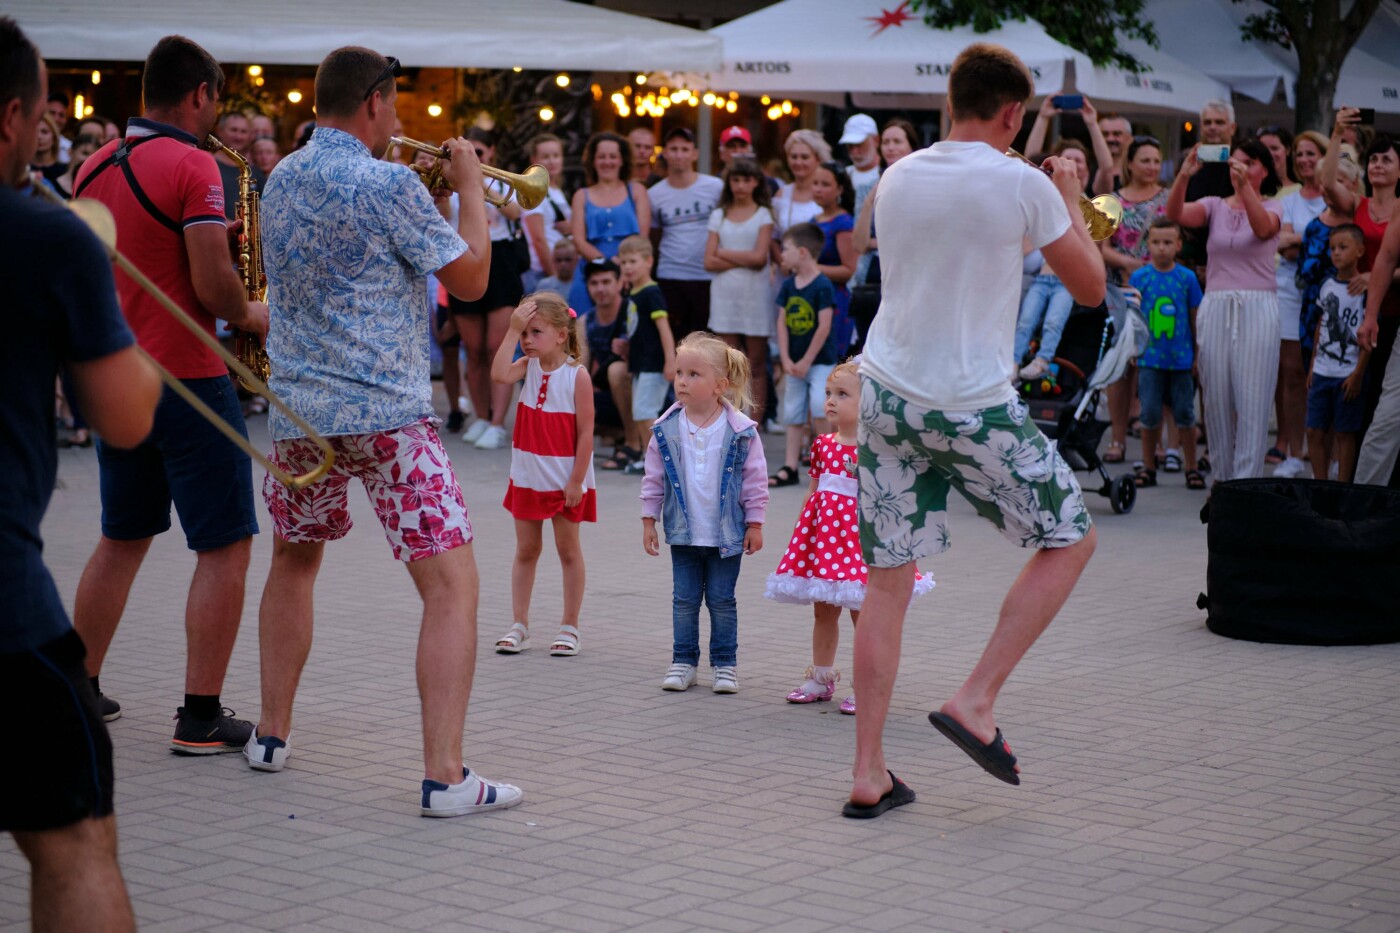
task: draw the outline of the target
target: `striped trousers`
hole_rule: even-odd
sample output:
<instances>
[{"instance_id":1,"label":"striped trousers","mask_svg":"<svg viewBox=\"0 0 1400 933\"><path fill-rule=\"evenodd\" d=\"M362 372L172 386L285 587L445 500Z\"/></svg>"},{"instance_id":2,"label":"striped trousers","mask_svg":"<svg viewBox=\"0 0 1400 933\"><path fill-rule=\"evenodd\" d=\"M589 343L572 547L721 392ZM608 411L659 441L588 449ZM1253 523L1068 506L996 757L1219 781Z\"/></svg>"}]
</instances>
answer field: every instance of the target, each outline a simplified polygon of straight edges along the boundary
<instances>
[{"instance_id":1,"label":"striped trousers","mask_svg":"<svg viewBox=\"0 0 1400 933\"><path fill-rule=\"evenodd\" d=\"M1375 410L1372 421L1365 434L1354 479L1356 483L1383 486L1388 484L1400 452L1400 352L1392 349L1389 360L1385 367L1379 402ZM1371 378L1377 378L1376 363L1373 356Z\"/></svg>"},{"instance_id":2,"label":"striped trousers","mask_svg":"<svg viewBox=\"0 0 1400 933\"><path fill-rule=\"evenodd\" d=\"M1214 476L1219 481L1263 476L1269 424L1277 378L1280 339L1276 292L1260 290L1207 291L1197 314L1197 338L1205 417Z\"/></svg>"}]
</instances>

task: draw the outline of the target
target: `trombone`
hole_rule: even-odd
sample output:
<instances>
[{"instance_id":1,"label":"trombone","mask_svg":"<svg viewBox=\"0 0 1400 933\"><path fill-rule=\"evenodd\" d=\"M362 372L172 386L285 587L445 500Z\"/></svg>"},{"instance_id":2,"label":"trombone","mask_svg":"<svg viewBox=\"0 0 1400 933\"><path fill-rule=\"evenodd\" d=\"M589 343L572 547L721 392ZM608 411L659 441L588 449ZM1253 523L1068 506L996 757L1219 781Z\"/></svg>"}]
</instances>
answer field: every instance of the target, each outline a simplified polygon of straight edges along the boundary
<instances>
[{"instance_id":1,"label":"trombone","mask_svg":"<svg viewBox=\"0 0 1400 933\"><path fill-rule=\"evenodd\" d=\"M1120 225L1123 211L1121 201L1113 194L1106 194L1090 199L1081 194L1079 200L1079 206L1083 220L1093 241L1097 242L1107 239L1113 235ZM1034 162L1016 150L1008 149L1005 154L1010 157L1016 158L1049 174L1048 170Z\"/></svg>"},{"instance_id":2,"label":"trombone","mask_svg":"<svg viewBox=\"0 0 1400 933\"><path fill-rule=\"evenodd\" d=\"M330 443L279 398L239 360L226 350L167 295L116 249L116 226L113 216L105 205L93 199L81 198L66 202L42 185L35 185L36 190L77 214L105 246L114 264L130 277L227 364L249 390L264 397L286 415L323 452L323 459L305 474L294 474L279 467L255 448L246 438L168 371L138 344L135 348L156 370L164 383L230 440L287 487L297 491L322 479L333 464L335 455Z\"/></svg>"},{"instance_id":3,"label":"trombone","mask_svg":"<svg viewBox=\"0 0 1400 933\"><path fill-rule=\"evenodd\" d=\"M530 166L523 174L512 173L486 165L481 166L482 173L488 177L502 182L510 189L503 195L496 195L487 188L482 192L487 202L499 208L509 202L513 194L521 208L528 210L538 206L548 194L549 180L548 170L538 164ZM440 162L450 159L450 150L406 137L391 137L388 150L400 146L433 155L437 161L427 168L415 164L410 166L431 190L451 190L451 186L443 176Z\"/></svg>"}]
</instances>

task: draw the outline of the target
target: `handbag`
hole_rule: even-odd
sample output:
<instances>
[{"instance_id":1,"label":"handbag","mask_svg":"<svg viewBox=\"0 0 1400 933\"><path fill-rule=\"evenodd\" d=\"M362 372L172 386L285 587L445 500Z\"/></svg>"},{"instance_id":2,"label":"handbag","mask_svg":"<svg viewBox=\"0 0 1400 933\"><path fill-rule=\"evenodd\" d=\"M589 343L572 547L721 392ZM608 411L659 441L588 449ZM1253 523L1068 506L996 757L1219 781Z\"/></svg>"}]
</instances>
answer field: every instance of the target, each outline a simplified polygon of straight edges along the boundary
<instances>
[{"instance_id":1,"label":"handbag","mask_svg":"<svg viewBox=\"0 0 1400 933\"><path fill-rule=\"evenodd\" d=\"M522 225L518 220L508 221L508 226L511 232L511 238L504 243L507 255L512 259L516 274L522 274L531 268L531 257L529 244Z\"/></svg>"}]
</instances>

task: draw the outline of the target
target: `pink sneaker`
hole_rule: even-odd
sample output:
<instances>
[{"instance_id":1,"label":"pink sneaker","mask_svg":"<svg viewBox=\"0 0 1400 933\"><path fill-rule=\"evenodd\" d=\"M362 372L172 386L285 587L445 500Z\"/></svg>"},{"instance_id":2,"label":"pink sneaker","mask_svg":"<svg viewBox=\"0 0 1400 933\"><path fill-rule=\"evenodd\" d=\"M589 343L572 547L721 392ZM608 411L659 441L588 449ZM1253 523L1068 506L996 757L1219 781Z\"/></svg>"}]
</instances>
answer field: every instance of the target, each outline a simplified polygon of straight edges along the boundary
<instances>
[{"instance_id":1,"label":"pink sneaker","mask_svg":"<svg viewBox=\"0 0 1400 933\"><path fill-rule=\"evenodd\" d=\"M839 707L840 713L848 715L856 715L856 701L853 694L844 698Z\"/></svg>"},{"instance_id":2,"label":"pink sneaker","mask_svg":"<svg viewBox=\"0 0 1400 933\"><path fill-rule=\"evenodd\" d=\"M824 683L815 679L813 667L809 667L806 672L806 681L788 694L786 698L788 702L802 704L828 701L833 698L835 686L840 677L839 671L832 671L830 681Z\"/></svg>"}]
</instances>

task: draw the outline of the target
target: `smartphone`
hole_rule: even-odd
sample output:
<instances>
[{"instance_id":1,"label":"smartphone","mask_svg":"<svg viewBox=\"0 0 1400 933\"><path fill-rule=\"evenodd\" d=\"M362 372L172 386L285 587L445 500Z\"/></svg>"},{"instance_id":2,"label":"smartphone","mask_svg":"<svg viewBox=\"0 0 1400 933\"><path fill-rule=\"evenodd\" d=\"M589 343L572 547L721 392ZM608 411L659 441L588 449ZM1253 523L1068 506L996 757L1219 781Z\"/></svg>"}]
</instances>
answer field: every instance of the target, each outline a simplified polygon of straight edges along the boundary
<instances>
[{"instance_id":1,"label":"smartphone","mask_svg":"<svg viewBox=\"0 0 1400 933\"><path fill-rule=\"evenodd\" d=\"M1222 163L1228 161L1230 154L1230 147L1225 144L1200 144L1197 149L1196 155L1199 162Z\"/></svg>"},{"instance_id":2,"label":"smartphone","mask_svg":"<svg viewBox=\"0 0 1400 933\"><path fill-rule=\"evenodd\" d=\"M1358 108L1358 116L1357 123L1361 125L1373 125L1375 121L1375 114L1376 112L1374 108Z\"/></svg>"},{"instance_id":3,"label":"smartphone","mask_svg":"<svg viewBox=\"0 0 1400 933\"><path fill-rule=\"evenodd\" d=\"M1064 111L1078 111L1083 108L1084 98L1082 94L1061 94L1052 97L1052 103L1055 108Z\"/></svg>"}]
</instances>

